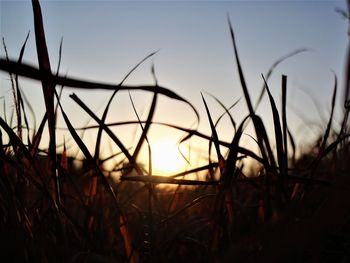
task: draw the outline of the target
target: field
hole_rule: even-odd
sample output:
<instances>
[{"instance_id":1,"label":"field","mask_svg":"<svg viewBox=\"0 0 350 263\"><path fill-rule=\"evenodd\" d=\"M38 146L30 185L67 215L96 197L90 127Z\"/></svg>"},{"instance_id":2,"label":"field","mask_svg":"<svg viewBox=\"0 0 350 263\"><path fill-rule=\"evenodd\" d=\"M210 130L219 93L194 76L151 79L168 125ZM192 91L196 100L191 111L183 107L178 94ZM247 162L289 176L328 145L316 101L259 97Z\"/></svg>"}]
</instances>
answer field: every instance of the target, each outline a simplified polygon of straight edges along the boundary
<instances>
[{"instance_id":1,"label":"field","mask_svg":"<svg viewBox=\"0 0 350 263\"><path fill-rule=\"evenodd\" d=\"M210 135L168 123L154 123L153 118L159 97L163 96L182 102L199 115L189 100L158 84L156 75L152 69L155 86L124 86L124 80L140 65L155 54L150 54L134 67L120 84L114 85L78 79L58 73L54 75L49 59L40 5L38 1L33 0L35 36L39 63L38 68L22 63L27 40L23 44L18 61L9 59L4 40L3 45L6 56L0 59L0 70L8 73L11 81L15 108L12 121L0 116L0 256L14 262L180 262L350 262L350 145L348 123L350 104L345 91L343 116L340 129L333 128L335 103L338 92L338 78L334 75L334 91L330 100L331 111L324 129L316 141L310 142L309 151L298 156L295 142L288 125L287 114L287 75L281 75L282 106L278 106L269 89L268 80L276 66L286 59L305 50L297 50L277 61L263 78L265 84L257 105L252 103L240 59L233 28L228 18L236 65L244 97L249 113L241 123L237 123L229 109L216 99L223 112L219 119L214 119L203 95L203 101L211 131ZM184 133L181 143L198 136L207 142L208 152L215 151L216 159L208 158L207 164L172 176L161 176L152 174L152 161L146 170L138 160L142 146L146 145L152 157L152 147L147 136L153 125L162 125ZM141 120L134 105L136 119L129 122L141 127L142 132L133 150L123 144L119 134L112 131L113 124L106 123L109 107L117 91L144 91L154 96L146 120ZM102 116L97 116L75 93L69 96L97 125L83 128L97 130L94 154L89 150L81 135L82 130L74 127L61 104L61 93L64 87L91 90L101 89L113 91ZM32 108L20 89L20 78L28 78L41 83L45 101L46 113L37 129L33 128L27 118ZM58 145L56 120L58 115L63 118L72 139L85 158L81 159L69 155L66 144ZM119 149L124 159L109 171L104 163L115 156L101 158L100 153L103 132ZM255 112L264 95L269 102L273 118L274 141L269 140L264 118ZM216 128L222 116L228 116L232 124L232 141L226 142L219 139ZM259 147L259 154L239 145L248 123L253 124L254 132L251 136ZM248 156L258 164L249 175L244 172L243 163ZM48 127L49 143L47 149L39 148L46 127ZM112 174L118 174L118 180L112 178ZM116 125L127 125L131 123L119 123Z\"/></svg>"}]
</instances>

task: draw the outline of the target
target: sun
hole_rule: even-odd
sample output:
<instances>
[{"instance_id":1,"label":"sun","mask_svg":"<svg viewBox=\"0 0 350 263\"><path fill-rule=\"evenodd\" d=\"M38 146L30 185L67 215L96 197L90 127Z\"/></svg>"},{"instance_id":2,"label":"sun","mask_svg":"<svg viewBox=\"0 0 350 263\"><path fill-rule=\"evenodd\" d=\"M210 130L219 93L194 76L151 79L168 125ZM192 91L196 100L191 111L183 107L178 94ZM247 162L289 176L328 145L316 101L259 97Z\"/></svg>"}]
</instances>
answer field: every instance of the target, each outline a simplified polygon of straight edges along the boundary
<instances>
[{"instance_id":1,"label":"sun","mask_svg":"<svg viewBox=\"0 0 350 263\"><path fill-rule=\"evenodd\" d=\"M176 142L172 140L164 138L157 141L151 145L152 153L152 166L153 174L162 175L169 175L178 173L184 171L186 167L187 163L179 151L178 146ZM182 153L186 156L187 152L186 150L182 150Z\"/></svg>"}]
</instances>

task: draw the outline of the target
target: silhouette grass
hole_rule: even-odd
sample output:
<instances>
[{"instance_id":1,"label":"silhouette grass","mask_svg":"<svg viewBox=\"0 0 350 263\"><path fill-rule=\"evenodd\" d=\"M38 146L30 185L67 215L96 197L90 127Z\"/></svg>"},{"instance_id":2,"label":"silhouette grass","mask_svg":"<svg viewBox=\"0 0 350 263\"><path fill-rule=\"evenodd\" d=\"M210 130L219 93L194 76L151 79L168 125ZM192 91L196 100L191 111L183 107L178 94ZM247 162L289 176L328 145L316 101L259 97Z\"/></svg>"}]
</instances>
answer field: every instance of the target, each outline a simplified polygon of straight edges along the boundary
<instances>
[{"instance_id":1,"label":"silhouette grass","mask_svg":"<svg viewBox=\"0 0 350 263\"><path fill-rule=\"evenodd\" d=\"M118 85L88 81L67 77L62 77L59 73L62 49L61 41L57 74L52 74L46 45L42 16L39 1L33 0L34 25L39 67L23 64L22 60L29 33L26 38L17 61L10 60L6 51L6 58L0 58L0 70L9 73L13 92L17 127L13 128L12 121L0 116L0 240L3 257L11 256L14 261L29 262L38 261L71 262L177 262L181 260L200 262L206 261L283 262L301 261L308 257L313 263L322 257L320 247L326 247L329 242L336 246L340 236L349 243L346 227L350 221L349 214L350 209L348 189L350 185L349 170L349 136L347 122L350 106L346 103L341 129L337 132L332 126L337 90L337 77L335 81L329 120L316 148L296 159L296 145L287 124L287 76L283 74L281 83L282 97L281 110L277 107L267 82L276 66L284 60L307 50L300 49L288 54L275 62L263 79L264 88L254 108L252 103L238 54L238 48L230 19L228 23L239 78L249 113L239 124L229 111L240 101L236 101L228 108L215 96L210 94L224 111L215 122L203 94L202 98L212 135L206 135L197 131L168 123L153 122L159 96L166 96L190 107L199 122L199 113L189 101L167 88L159 86L153 65L151 71L155 82L153 86L124 86L125 79L146 60L155 55L151 53L139 62ZM208 142L208 164L165 177L152 172L152 146L148 139L149 128L161 125L184 133L180 144L193 137L198 137ZM113 91L100 118L74 93L69 97L97 124L81 128L74 127L60 102L61 97L56 90L56 86L77 89L101 89ZM34 128L30 137L26 106L34 116L33 110L19 87L19 76L41 82L46 110L38 129ZM137 120L115 123L106 123L107 115L112 101L119 91L128 91ZM56 119L59 114L63 117L71 142L85 155L80 168L73 164L79 159L69 156L65 140L61 147L56 140ZM112 126L138 125L143 130L134 148L122 144L121 135L112 131ZM131 94L134 90L153 93L150 109L145 120L141 120L136 110ZM269 141L263 116L255 114L266 90L271 108L275 141ZM249 120L253 122L259 154L240 146L242 136ZM227 142L220 140L217 125L225 114L229 116L232 126L232 141ZM100 155L103 131L107 134L120 151L102 159ZM92 155L78 132L97 128L96 144ZM248 176L243 173L242 165L244 157L249 157L258 162L260 168ZM149 166L146 172L139 159L141 149L146 143L149 151ZM49 149L39 149L46 123L49 128ZM118 155L124 158L111 170L105 170L104 163ZM348 247L332 257L329 252L325 258L347 260ZM158 185L176 185L176 189L164 190ZM109 175L113 172L119 174L120 180L112 180ZM216 160L210 158L212 145L215 149ZM28 133L27 139L23 135L23 131ZM59 147L63 148L62 152L56 151ZM197 179L191 179L190 175L195 175Z\"/></svg>"}]
</instances>

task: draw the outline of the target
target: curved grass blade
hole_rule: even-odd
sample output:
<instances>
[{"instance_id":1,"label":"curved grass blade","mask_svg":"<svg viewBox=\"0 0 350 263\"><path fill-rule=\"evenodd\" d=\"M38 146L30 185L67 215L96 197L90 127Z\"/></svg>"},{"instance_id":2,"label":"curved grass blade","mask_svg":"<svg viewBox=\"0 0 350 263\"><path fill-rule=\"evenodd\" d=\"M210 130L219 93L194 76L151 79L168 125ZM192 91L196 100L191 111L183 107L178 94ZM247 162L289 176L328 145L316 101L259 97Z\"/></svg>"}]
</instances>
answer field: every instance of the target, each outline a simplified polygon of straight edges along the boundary
<instances>
[{"instance_id":1,"label":"curved grass blade","mask_svg":"<svg viewBox=\"0 0 350 263\"><path fill-rule=\"evenodd\" d=\"M330 116L325 133L323 137L323 140L320 147L320 151L322 151L324 150L330 133L333 117L335 105L336 96L337 92L337 78L335 74L334 75L334 87L332 99L331 106L331 111Z\"/></svg>"},{"instance_id":2,"label":"curved grass blade","mask_svg":"<svg viewBox=\"0 0 350 263\"><path fill-rule=\"evenodd\" d=\"M238 50L236 44L233 29L229 17L228 18L228 22L232 41L234 50L237 67L241 84L246 102L249 111L249 115L251 116L254 126L258 141L259 146L261 150L262 156L268 170L270 166L269 163L270 162L272 167L275 167L275 163L271 147L269 143L267 134L263 123L260 117L255 114L251 101L246 83L241 65L238 54ZM265 152L265 147L267 152Z\"/></svg>"},{"instance_id":3,"label":"curved grass blade","mask_svg":"<svg viewBox=\"0 0 350 263\"><path fill-rule=\"evenodd\" d=\"M142 64L148 59L156 54L158 51L154 52L151 53L144 58L129 71L119 84L120 85L122 85L129 76ZM96 139L95 149L95 153L94 157L96 161L99 160L100 148L102 133L102 129L100 125L99 128ZM110 105L118 91L119 90L115 90L111 96L107 104L102 116L101 121L102 123L106 123L105 122Z\"/></svg>"},{"instance_id":4,"label":"curved grass blade","mask_svg":"<svg viewBox=\"0 0 350 263\"><path fill-rule=\"evenodd\" d=\"M201 94L203 102L205 106L206 111L212 133L211 139L212 138L209 143L211 144L211 141L213 141L216 151L217 157L219 162L219 166L221 174L222 175L225 161L220 151L220 147L218 135L215 128L214 124L212 120L210 112L206 102L203 96L203 94ZM210 153L209 151L209 155L210 157ZM209 148L210 150L210 147Z\"/></svg>"},{"instance_id":5,"label":"curved grass blade","mask_svg":"<svg viewBox=\"0 0 350 263\"><path fill-rule=\"evenodd\" d=\"M279 167L280 175L279 184L280 192L283 193L285 199L288 200L288 195L285 188L285 184L288 174L288 168L286 165L287 162L286 157L286 153L285 153L283 148L284 140L283 138L281 125L279 117L279 113L276 106L274 99L268 87L268 85L263 75L262 75L269 98L271 106L273 117L276 144L277 152L277 156Z\"/></svg>"},{"instance_id":6,"label":"curved grass blade","mask_svg":"<svg viewBox=\"0 0 350 263\"><path fill-rule=\"evenodd\" d=\"M159 122L152 122L153 125L160 125L176 129L188 133L188 136L184 137L180 142L181 143L187 140L191 137L194 136L207 140L211 140L211 137L202 133L201 133L196 130L185 128L167 123ZM238 147L239 153L246 155L254 159L259 162L259 163L264 164L264 163L263 159L251 151L247 149L242 147ZM105 125L109 127L112 126L115 126L136 124L140 123L137 121L128 121L124 122L119 122L107 124ZM90 125L92 126L80 127L76 128L76 130L83 130L94 129L99 128L99 125ZM222 141L218 141L220 145L228 148L230 147L230 143ZM145 123L145 120L140 122ZM63 129L65 128L60 128Z\"/></svg>"},{"instance_id":7,"label":"curved grass blade","mask_svg":"<svg viewBox=\"0 0 350 263\"><path fill-rule=\"evenodd\" d=\"M40 124L37 132L33 134L33 136L31 148L30 153L31 151L32 156L35 156L37 153L39 149L39 145L41 140L44 128L48 117L47 112L46 112Z\"/></svg>"},{"instance_id":8,"label":"curved grass blade","mask_svg":"<svg viewBox=\"0 0 350 263\"><path fill-rule=\"evenodd\" d=\"M152 174L152 157L151 146L147 137L147 131L150 126L150 124L151 120L147 119L146 123L146 127L148 124L147 130L144 128L138 114L132 98L131 95L130 91L129 93L129 97L134 111L137 118L139 122L139 124L142 130L142 134L140 139L134 152L133 156L132 156L135 161L137 157L143 143L143 140L146 140L148 148L149 169L148 175L151 176ZM154 94L154 97L152 102L152 106L154 105L155 108L155 106L156 98L157 94ZM153 107L153 111L152 113L150 112L149 116L148 117L149 119L151 113L153 116L154 109ZM151 108L152 111L152 107ZM137 153L136 151L137 149Z\"/></svg>"},{"instance_id":9,"label":"curved grass blade","mask_svg":"<svg viewBox=\"0 0 350 263\"><path fill-rule=\"evenodd\" d=\"M227 158L225 167L224 172L221 179L221 182L226 186L230 185L230 181L235 178L233 178L234 171L236 170L236 163L238 155L239 149L238 145L240 140L243 133L244 126L246 121L248 120L249 116L248 116L246 117L245 117L240 125L237 130L229 147L229 153Z\"/></svg>"},{"instance_id":10,"label":"curved grass blade","mask_svg":"<svg viewBox=\"0 0 350 263\"><path fill-rule=\"evenodd\" d=\"M234 49L235 57L238 69L239 76L245 99L246 101L249 112L249 113L252 117L254 114L254 112L250 98L248 90L246 83L241 65L238 54L237 46L235 40L235 38L233 30L230 20L228 16L228 21L230 33Z\"/></svg>"},{"instance_id":11,"label":"curved grass blade","mask_svg":"<svg viewBox=\"0 0 350 263\"><path fill-rule=\"evenodd\" d=\"M289 141L292 147L293 151L292 158L294 164L296 160L296 145L294 139L294 138L288 127L287 126L287 130Z\"/></svg>"},{"instance_id":12,"label":"curved grass blade","mask_svg":"<svg viewBox=\"0 0 350 263\"><path fill-rule=\"evenodd\" d=\"M22 118L21 109L22 107L25 123L28 130L28 143L30 143L29 138L29 126L28 121L26 117L25 110L23 103L23 100L22 100L20 88L19 89L18 75L15 75L16 92L17 96L17 101L15 102L17 110L17 121L19 137L22 138ZM28 38L29 38L29 31L28 33L20 51L19 60L18 58L18 63L21 63L23 58L23 56Z\"/></svg>"},{"instance_id":13,"label":"curved grass blade","mask_svg":"<svg viewBox=\"0 0 350 263\"><path fill-rule=\"evenodd\" d=\"M309 49L303 48L300 49L294 50L293 52L286 54L288 55L283 56L274 62L273 64L268 71L265 78L267 82L274 70L280 63L287 59L303 52L305 52L309 51ZM259 97L255 105L254 110L255 111L256 111L260 104L264 95L265 91L265 85L264 83L259 96Z\"/></svg>"},{"instance_id":14,"label":"curved grass blade","mask_svg":"<svg viewBox=\"0 0 350 263\"><path fill-rule=\"evenodd\" d=\"M147 138L147 134L151 125L153 117L155 112L157 101L158 94L157 96L156 92L153 96L152 103L148 114L147 119L145 123L145 126L143 126L141 121L136 111L136 109L131 97L131 94L129 93L130 98L135 112L137 116L137 118L142 129L142 133L134 151L133 156L134 159L136 160L138 156L142 146L145 140L146 140L149 148L149 155L150 153L150 146L149 142ZM151 158L151 155L148 157Z\"/></svg>"},{"instance_id":15,"label":"curved grass blade","mask_svg":"<svg viewBox=\"0 0 350 263\"><path fill-rule=\"evenodd\" d=\"M114 90L119 90L123 91L127 90L134 91L147 91L161 94L165 96L185 103L192 109L196 116L197 122L200 120L199 114L193 105L185 99L174 92L166 88L159 86L137 86L115 85L104 83L100 83L88 81L81 80L72 78L57 76L43 72L29 65L23 64L19 64L15 62L11 61L7 61L3 59L0 59L0 70L6 71L8 72L17 74L31 79L38 80L46 81L58 85L69 87L79 88L84 89L95 89Z\"/></svg>"},{"instance_id":16,"label":"curved grass blade","mask_svg":"<svg viewBox=\"0 0 350 263\"><path fill-rule=\"evenodd\" d=\"M216 128L218 124L223 117L227 114L229 116L231 123L234 128L234 131L236 131L236 124L230 112L229 111L238 104L241 99L242 98L240 98L233 103L229 108L225 108L227 107L216 97L210 93L209 92L205 92L206 94L210 96L223 108L225 112L221 114L215 123L214 127L215 126Z\"/></svg>"},{"instance_id":17,"label":"curved grass blade","mask_svg":"<svg viewBox=\"0 0 350 263\"><path fill-rule=\"evenodd\" d=\"M278 163L280 168L280 172L283 179L287 178L286 177L286 169L284 159L285 161L284 154L282 133L282 130L281 125L279 117L279 113L277 108L273 97L270 91L267 83L263 75L262 76L262 77L264 81L266 90L268 94L271 106L273 117L274 126L276 143L277 153Z\"/></svg>"}]
</instances>

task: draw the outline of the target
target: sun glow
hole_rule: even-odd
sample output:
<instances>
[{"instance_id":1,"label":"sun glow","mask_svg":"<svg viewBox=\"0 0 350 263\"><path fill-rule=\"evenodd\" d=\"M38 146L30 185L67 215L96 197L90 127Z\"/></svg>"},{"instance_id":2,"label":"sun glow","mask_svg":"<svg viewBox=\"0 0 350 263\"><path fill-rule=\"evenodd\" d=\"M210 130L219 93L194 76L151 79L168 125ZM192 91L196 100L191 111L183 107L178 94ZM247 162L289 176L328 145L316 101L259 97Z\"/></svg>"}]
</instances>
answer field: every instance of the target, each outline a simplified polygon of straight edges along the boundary
<instances>
[{"instance_id":1,"label":"sun glow","mask_svg":"<svg viewBox=\"0 0 350 263\"><path fill-rule=\"evenodd\" d=\"M175 141L168 139L163 138L159 140L152 144L152 164L153 174L162 175L169 175L178 173L184 171L186 167L187 163L185 159L182 156ZM187 153L187 149L181 149L185 157Z\"/></svg>"}]
</instances>

